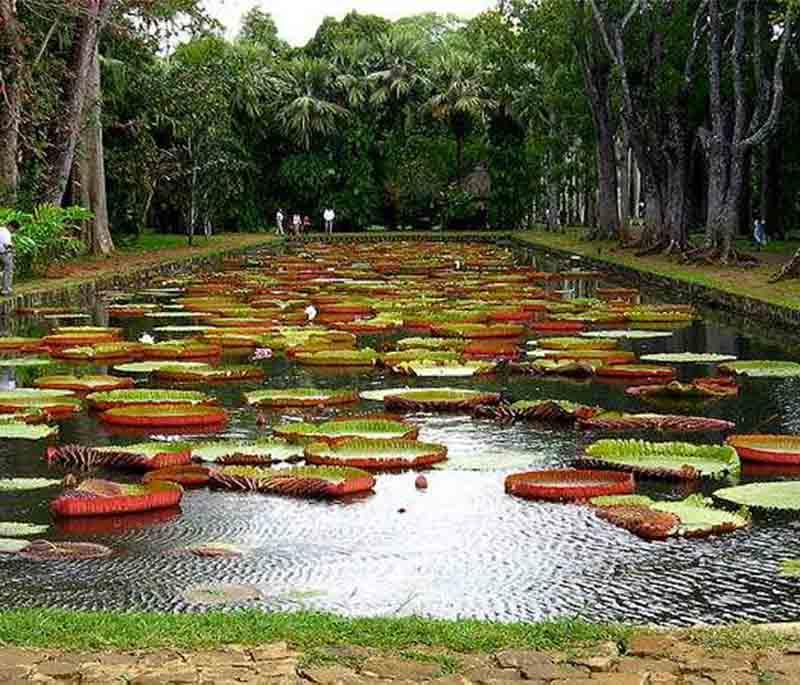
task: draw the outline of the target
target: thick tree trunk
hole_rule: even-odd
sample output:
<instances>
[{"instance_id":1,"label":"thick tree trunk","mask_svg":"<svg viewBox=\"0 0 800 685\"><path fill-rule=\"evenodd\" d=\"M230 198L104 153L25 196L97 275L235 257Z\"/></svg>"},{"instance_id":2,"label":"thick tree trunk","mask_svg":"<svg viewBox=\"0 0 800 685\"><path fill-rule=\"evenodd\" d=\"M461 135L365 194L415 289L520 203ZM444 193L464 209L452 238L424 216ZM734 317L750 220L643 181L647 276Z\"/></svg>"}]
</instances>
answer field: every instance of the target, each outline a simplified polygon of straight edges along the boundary
<instances>
[{"instance_id":1,"label":"thick tree trunk","mask_svg":"<svg viewBox=\"0 0 800 685\"><path fill-rule=\"evenodd\" d=\"M102 97L100 67L97 50L95 51L86 98L87 120L83 128L82 137L83 156L81 161L82 169L82 192L84 206L92 211L94 216L88 223L89 233L87 243L92 254L105 256L113 252L114 246L110 231L107 204L102 121Z\"/></svg>"},{"instance_id":2,"label":"thick tree trunk","mask_svg":"<svg viewBox=\"0 0 800 685\"><path fill-rule=\"evenodd\" d=\"M58 116L56 129L52 138L54 142L43 197L43 201L58 205L62 203L71 171L84 117L84 107L92 73L92 64L94 60L100 32L106 23L115 0L92 0L76 18L72 49L63 104Z\"/></svg>"},{"instance_id":3,"label":"thick tree trunk","mask_svg":"<svg viewBox=\"0 0 800 685\"><path fill-rule=\"evenodd\" d=\"M2 79L0 83L1 96L0 105L0 203L5 202L12 205L16 202L16 197L19 179L18 160L20 110L20 99L19 84L22 65L22 50L19 24L16 14L16 0L0 0L0 75Z\"/></svg>"},{"instance_id":4,"label":"thick tree trunk","mask_svg":"<svg viewBox=\"0 0 800 685\"><path fill-rule=\"evenodd\" d=\"M617 163L619 172L618 177L619 187L618 191L619 197L620 225L622 233L626 235L629 231L631 217L630 212L631 199L630 150L629 146L625 140L618 142L618 154Z\"/></svg>"}]
</instances>

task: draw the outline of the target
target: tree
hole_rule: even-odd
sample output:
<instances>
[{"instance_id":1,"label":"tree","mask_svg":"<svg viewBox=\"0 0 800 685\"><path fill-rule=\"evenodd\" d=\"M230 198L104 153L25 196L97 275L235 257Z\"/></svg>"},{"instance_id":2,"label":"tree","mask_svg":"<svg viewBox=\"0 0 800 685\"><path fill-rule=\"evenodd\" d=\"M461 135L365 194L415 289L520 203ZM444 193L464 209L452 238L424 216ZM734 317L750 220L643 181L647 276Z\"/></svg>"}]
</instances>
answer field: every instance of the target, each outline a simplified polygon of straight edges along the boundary
<instances>
[{"instance_id":1,"label":"tree","mask_svg":"<svg viewBox=\"0 0 800 685\"><path fill-rule=\"evenodd\" d=\"M433 62L431 78L433 93L425 104L434 119L445 123L453 134L457 144L456 167L456 178L460 183L464 177L464 148L467 137L477 123L483 123L487 115L498 105L491 95L487 84L488 73L484 65L473 55L453 50L447 50Z\"/></svg>"},{"instance_id":2,"label":"tree","mask_svg":"<svg viewBox=\"0 0 800 685\"><path fill-rule=\"evenodd\" d=\"M242 24L238 36L240 42L253 45L264 51L270 56L275 58L286 53L290 49L288 43L279 37L277 27L271 14L265 12L258 7L253 7L242 17Z\"/></svg>"},{"instance_id":3,"label":"tree","mask_svg":"<svg viewBox=\"0 0 800 685\"><path fill-rule=\"evenodd\" d=\"M330 136L336 133L339 125L349 116L349 111L333 99L336 74L332 66L323 60L306 57L298 57L280 66L273 80L278 105L275 112L275 119L283 133L299 147L309 151L313 138Z\"/></svg>"},{"instance_id":4,"label":"tree","mask_svg":"<svg viewBox=\"0 0 800 685\"><path fill-rule=\"evenodd\" d=\"M11 204L15 203L19 179L18 153L21 107L20 83L23 64L23 47L21 29L16 11L16 0L0 0L0 80L0 94L3 106L0 110L0 201L6 200Z\"/></svg>"},{"instance_id":5,"label":"tree","mask_svg":"<svg viewBox=\"0 0 800 685\"><path fill-rule=\"evenodd\" d=\"M788 46L795 30L796 10L791 6L783 18L780 37L771 77L769 79L762 32L768 28L761 4L737 0L732 25L726 20L719 0L708 0L708 31L709 126L702 127L699 133L707 159L709 172L708 195L708 211L704 247L707 252L703 257L718 256L724 264L735 257L732 242L740 222L743 195L747 178L747 160L752 150L768 141L777 126L783 102L784 91L783 72ZM752 58L755 81L754 105L747 88L745 69ZM724 82L726 64L733 83L729 89ZM730 48L723 47L727 36L733 34Z\"/></svg>"}]
</instances>

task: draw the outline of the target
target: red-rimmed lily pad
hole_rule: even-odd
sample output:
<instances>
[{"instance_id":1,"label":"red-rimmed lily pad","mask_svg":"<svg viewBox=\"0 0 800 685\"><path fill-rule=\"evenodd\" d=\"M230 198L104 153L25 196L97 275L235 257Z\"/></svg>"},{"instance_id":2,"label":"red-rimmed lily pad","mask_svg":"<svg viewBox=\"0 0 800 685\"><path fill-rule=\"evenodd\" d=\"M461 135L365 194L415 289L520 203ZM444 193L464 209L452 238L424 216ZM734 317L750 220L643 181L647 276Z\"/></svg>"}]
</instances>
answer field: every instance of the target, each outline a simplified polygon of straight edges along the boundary
<instances>
[{"instance_id":1,"label":"red-rimmed lily pad","mask_svg":"<svg viewBox=\"0 0 800 685\"><path fill-rule=\"evenodd\" d=\"M85 481L76 488L68 491L53 501L50 506L52 513L57 516L68 517L106 515L141 512L162 508L173 507L180 503L184 492L180 485L164 481L156 481L143 485L130 485L95 479Z\"/></svg>"},{"instance_id":2,"label":"red-rimmed lily pad","mask_svg":"<svg viewBox=\"0 0 800 685\"><path fill-rule=\"evenodd\" d=\"M375 484L374 476L363 470L349 468L327 467L302 467L275 471L258 467L228 466L212 471L212 483L224 488L300 497L334 498L371 491Z\"/></svg>"},{"instance_id":3,"label":"red-rimmed lily pad","mask_svg":"<svg viewBox=\"0 0 800 685\"><path fill-rule=\"evenodd\" d=\"M166 367L158 369L154 372L157 380L178 383L222 383L256 382L264 380L266 374L260 367L247 365L233 365L227 366L202 368Z\"/></svg>"},{"instance_id":4,"label":"red-rimmed lily pad","mask_svg":"<svg viewBox=\"0 0 800 685\"><path fill-rule=\"evenodd\" d=\"M609 468L628 471L644 476L673 479L724 478L739 475L741 468L739 458L735 450L730 447L721 445L697 445L679 442L650 442L638 440L601 440L588 447L582 462L589 468Z\"/></svg>"},{"instance_id":5,"label":"red-rimmed lily pad","mask_svg":"<svg viewBox=\"0 0 800 685\"><path fill-rule=\"evenodd\" d=\"M228 418L225 410L214 406L198 405L170 405L166 406L148 405L118 407L102 412L99 416L102 421L111 425L133 427L195 428L200 427L221 426L227 423Z\"/></svg>"},{"instance_id":6,"label":"red-rimmed lily pad","mask_svg":"<svg viewBox=\"0 0 800 685\"><path fill-rule=\"evenodd\" d=\"M65 375L49 376L40 377L33 382L37 388L47 389L66 390L83 393L88 392L100 392L130 388L134 386L134 380L124 377L105 375L87 375L81 376L66 374Z\"/></svg>"},{"instance_id":7,"label":"red-rimmed lily pad","mask_svg":"<svg viewBox=\"0 0 800 685\"><path fill-rule=\"evenodd\" d=\"M536 471L511 475L506 478L505 489L507 493L528 499L536 499L552 501L581 501L604 495L626 495L634 492L634 481L632 475L619 472L587 470L559 469L546 471Z\"/></svg>"},{"instance_id":8,"label":"red-rimmed lily pad","mask_svg":"<svg viewBox=\"0 0 800 685\"><path fill-rule=\"evenodd\" d=\"M685 433L692 432L726 432L734 429L736 424L723 420L704 417L652 414L627 414L615 412L605 412L589 419L580 419L579 424L582 428L613 431L653 430L657 431Z\"/></svg>"},{"instance_id":9,"label":"red-rimmed lily pad","mask_svg":"<svg viewBox=\"0 0 800 685\"><path fill-rule=\"evenodd\" d=\"M292 442L307 443L318 441L331 442L345 438L396 439L404 439L411 440L416 439L419 429L414 425L400 421L388 419L366 419L355 418L328 421L320 423L288 423L277 426L274 430L275 434Z\"/></svg>"},{"instance_id":10,"label":"red-rimmed lily pad","mask_svg":"<svg viewBox=\"0 0 800 685\"><path fill-rule=\"evenodd\" d=\"M60 359L89 362L107 360L113 360L135 358L140 355L143 347L140 343L126 342L112 342L108 343L99 343L95 345L76 347L58 348L51 351L53 357Z\"/></svg>"},{"instance_id":11,"label":"red-rimmed lily pad","mask_svg":"<svg viewBox=\"0 0 800 685\"><path fill-rule=\"evenodd\" d=\"M293 355L294 360L303 365L315 366L370 367L374 366L377 362L379 357L375 351L367 348L359 350L330 350L315 352L299 352Z\"/></svg>"},{"instance_id":12,"label":"red-rimmed lily pad","mask_svg":"<svg viewBox=\"0 0 800 685\"><path fill-rule=\"evenodd\" d=\"M742 460L773 464L782 464L791 465L800 464L800 436L751 434L753 435L736 435L728 437L727 444L734 448Z\"/></svg>"},{"instance_id":13,"label":"red-rimmed lily pad","mask_svg":"<svg viewBox=\"0 0 800 685\"><path fill-rule=\"evenodd\" d=\"M142 346L142 355L146 360L173 359L179 360L186 359L207 359L217 357L222 354L222 349L219 345L189 341L167 341L169 342L158 343Z\"/></svg>"},{"instance_id":14,"label":"red-rimmed lily pad","mask_svg":"<svg viewBox=\"0 0 800 685\"><path fill-rule=\"evenodd\" d=\"M123 389L89 394L86 399L92 409L103 411L117 407L141 406L192 405L213 405L217 403L216 399L202 392L196 391L155 389Z\"/></svg>"},{"instance_id":15,"label":"red-rimmed lily pad","mask_svg":"<svg viewBox=\"0 0 800 685\"><path fill-rule=\"evenodd\" d=\"M245 399L248 404L264 407L298 407L331 406L354 403L358 401L358 396L355 391L347 390L327 390L311 388L289 388L279 389L267 389L250 392L245 394Z\"/></svg>"},{"instance_id":16,"label":"red-rimmed lily pad","mask_svg":"<svg viewBox=\"0 0 800 685\"><path fill-rule=\"evenodd\" d=\"M641 364L622 364L620 365L606 365L599 367L596 371L597 376L603 378L631 379L638 380L644 379L665 380L670 380L676 377L676 370L669 367Z\"/></svg>"},{"instance_id":17,"label":"red-rimmed lily pad","mask_svg":"<svg viewBox=\"0 0 800 685\"><path fill-rule=\"evenodd\" d=\"M189 445L185 443L155 442L146 442L123 446L111 446L89 447L81 445L64 445L48 448L46 456L48 462L57 462L61 464L86 469L99 467L153 470L188 464L191 460L191 451Z\"/></svg>"},{"instance_id":18,"label":"red-rimmed lily pad","mask_svg":"<svg viewBox=\"0 0 800 685\"><path fill-rule=\"evenodd\" d=\"M410 440L349 439L336 442L332 444L318 442L307 446L305 450L306 461L312 465L335 466L357 468L369 471L396 470L426 468L447 459L447 448L442 445L426 443Z\"/></svg>"},{"instance_id":19,"label":"red-rimmed lily pad","mask_svg":"<svg viewBox=\"0 0 800 685\"><path fill-rule=\"evenodd\" d=\"M211 468L206 466L191 464L167 467L147 472L143 478L143 483L147 484L156 481L166 481L176 483L186 487L199 487L208 485L211 479Z\"/></svg>"},{"instance_id":20,"label":"red-rimmed lily pad","mask_svg":"<svg viewBox=\"0 0 800 685\"><path fill-rule=\"evenodd\" d=\"M297 445L278 438L267 438L256 440L224 440L195 443L191 445L192 458L198 461L222 465L268 465L281 462L301 460L303 456L303 449Z\"/></svg>"},{"instance_id":21,"label":"red-rimmed lily pad","mask_svg":"<svg viewBox=\"0 0 800 685\"><path fill-rule=\"evenodd\" d=\"M440 389L418 389L400 390L393 394L387 395L384 399L384 405L390 410L418 412L423 411L461 411L468 412L478 405L484 405L497 404L500 400L500 395L496 393L450 388L442 388Z\"/></svg>"}]
</instances>

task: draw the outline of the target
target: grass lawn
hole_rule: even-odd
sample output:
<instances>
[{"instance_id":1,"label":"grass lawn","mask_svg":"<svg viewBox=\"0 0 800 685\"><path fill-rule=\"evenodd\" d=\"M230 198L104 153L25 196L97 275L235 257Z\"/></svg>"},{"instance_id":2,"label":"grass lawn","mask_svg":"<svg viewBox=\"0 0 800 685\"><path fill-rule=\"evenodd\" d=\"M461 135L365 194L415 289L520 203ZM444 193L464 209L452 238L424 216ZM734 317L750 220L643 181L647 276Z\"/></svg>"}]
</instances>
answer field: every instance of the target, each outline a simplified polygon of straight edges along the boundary
<instances>
[{"instance_id":1,"label":"grass lawn","mask_svg":"<svg viewBox=\"0 0 800 685\"><path fill-rule=\"evenodd\" d=\"M208 256L232 250L254 247L276 240L272 233L245 234L241 232L214 236L209 239L196 237L194 246L188 247L186 236L178 235L144 234L134 243L120 247L111 257L86 257L49 266L46 276L20 281L14 285L15 294L25 294L87 282L104 275L117 274L162 263L186 258Z\"/></svg>"},{"instance_id":2,"label":"grass lawn","mask_svg":"<svg viewBox=\"0 0 800 685\"><path fill-rule=\"evenodd\" d=\"M534 245L558 249L624 266L722 290L739 295L747 296L774 304L800 310L800 280L792 280L774 284L769 284L769 279L800 246L798 241L774 242L763 252L754 252L747 242L743 241L739 247L756 255L760 261L759 267L749 268L682 264L678 259L657 255L637 258L633 250L623 250L616 241L599 241L587 242L582 239L583 231L579 229L570 229L563 233L550 233L542 231L528 231L514 234L519 238Z\"/></svg>"},{"instance_id":3,"label":"grass lawn","mask_svg":"<svg viewBox=\"0 0 800 685\"><path fill-rule=\"evenodd\" d=\"M228 644L255 645L285 640L297 648L311 653L323 647L360 646L394 653L425 646L461 653L477 652L488 653L510 648L566 651L591 644L610 641L617 643L624 652L631 638L651 630L618 624L596 624L577 619L563 619L524 623L501 623L472 620L438 620L413 617L401 618L348 618L313 612L270 613L254 610L195 614L87 612L47 609L24 609L0 612L0 645L36 648L85 649L152 649L161 648L204 649ZM683 630L675 633L680 638L712 650L781 648L798 644L798 633L773 631L747 625Z\"/></svg>"}]
</instances>

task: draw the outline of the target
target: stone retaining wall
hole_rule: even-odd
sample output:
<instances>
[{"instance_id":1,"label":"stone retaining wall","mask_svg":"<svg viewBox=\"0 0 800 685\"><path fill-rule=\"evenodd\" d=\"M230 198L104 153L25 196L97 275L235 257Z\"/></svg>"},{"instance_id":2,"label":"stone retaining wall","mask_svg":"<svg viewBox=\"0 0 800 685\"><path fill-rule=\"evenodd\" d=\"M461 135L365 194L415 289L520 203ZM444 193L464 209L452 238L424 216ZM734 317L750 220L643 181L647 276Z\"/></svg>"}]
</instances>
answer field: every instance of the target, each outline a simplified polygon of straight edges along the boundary
<instances>
[{"instance_id":1,"label":"stone retaining wall","mask_svg":"<svg viewBox=\"0 0 800 685\"><path fill-rule=\"evenodd\" d=\"M5 317L23 308L52 307L85 307L88 311L93 306L98 293L110 290L132 290L150 287L156 281L197 270L218 268L224 259L264 250L276 249L282 243L266 243L262 245L254 245L223 250L212 254L182 258L142 267L130 269L124 272L103 274L94 279L78 283L64 284L54 283L52 287L45 286L38 290L0 299L0 316Z\"/></svg>"}]
</instances>

